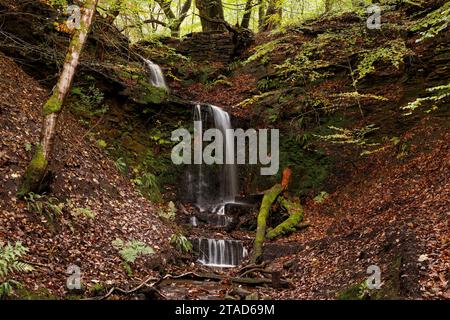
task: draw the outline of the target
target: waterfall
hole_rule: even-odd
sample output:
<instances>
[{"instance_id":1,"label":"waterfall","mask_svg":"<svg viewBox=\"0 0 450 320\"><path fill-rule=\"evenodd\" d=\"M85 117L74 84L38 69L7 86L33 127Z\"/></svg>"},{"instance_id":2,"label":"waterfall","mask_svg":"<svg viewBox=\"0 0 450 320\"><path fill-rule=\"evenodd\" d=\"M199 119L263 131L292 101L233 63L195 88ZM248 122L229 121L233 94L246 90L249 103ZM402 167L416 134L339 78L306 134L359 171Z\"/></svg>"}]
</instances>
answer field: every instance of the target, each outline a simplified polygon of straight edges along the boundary
<instances>
[{"instance_id":1,"label":"waterfall","mask_svg":"<svg viewBox=\"0 0 450 320\"><path fill-rule=\"evenodd\" d=\"M205 265L215 267L235 267L241 264L243 260L248 254L247 250L243 245L241 241L233 240L229 240L207 239L202 238L196 239L195 246L199 253L199 262Z\"/></svg>"},{"instance_id":2,"label":"waterfall","mask_svg":"<svg viewBox=\"0 0 450 320\"><path fill-rule=\"evenodd\" d=\"M214 169L204 164L196 165L195 173L197 177L195 191L195 201L200 210L204 211L208 210L219 215L225 215L225 207L227 203L234 203L238 192L238 186L237 171L234 159L235 154L233 137L227 137L227 130L232 129L230 115L220 108L210 105L204 106L197 104L194 109L194 121L201 123L198 129L203 133L209 126L220 130L224 138L224 147L223 154L225 164L215 166ZM231 159L230 163L226 163L227 156ZM221 219L224 223L229 219Z\"/></svg>"},{"instance_id":3,"label":"waterfall","mask_svg":"<svg viewBox=\"0 0 450 320\"><path fill-rule=\"evenodd\" d=\"M234 154L235 154L233 137L226 135L227 131L232 129L230 117L228 113L221 109L215 106L210 106L214 117L215 127L221 131L224 137L224 147L225 145L224 156L225 163L223 166L223 182L221 185L221 197L224 203L234 203L236 196L238 192L236 167L235 163ZM217 212L220 214L225 214L224 205L223 204L220 211ZM227 163L228 155L232 155L231 164Z\"/></svg>"},{"instance_id":4,"label":"waterfall","mask_svg":"<svg viewBox=\"0 0 450 320\"><path fill-rule=\"evenodd\" d=\"M155 87L163 89L167 91L168 91L168 87L165 80L163 73L159 65L158 65L147 59L143 59L150 73L150 75L149 82Z\"/></svg>"}]
</instances>

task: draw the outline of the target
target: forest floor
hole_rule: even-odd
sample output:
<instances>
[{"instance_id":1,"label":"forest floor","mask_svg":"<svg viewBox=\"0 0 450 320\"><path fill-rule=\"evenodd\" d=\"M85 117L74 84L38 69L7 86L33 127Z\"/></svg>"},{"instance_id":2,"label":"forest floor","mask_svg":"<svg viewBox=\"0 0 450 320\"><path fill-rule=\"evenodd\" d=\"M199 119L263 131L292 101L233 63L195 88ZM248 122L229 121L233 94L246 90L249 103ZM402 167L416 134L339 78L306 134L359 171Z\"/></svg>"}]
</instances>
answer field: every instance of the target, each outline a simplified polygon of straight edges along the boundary
<instances>
[{"instance_id":1,"label":"forest floor","mask_svg":"<svg viewBox=\"0 0 450 320\"><path fill-rule=\"evenodd\" d=\"M0 54L0 154L0 239L12 242L21 241L29 250L29 262L36 268L32 273L24 274L19 280L26 284L27 289L39 292L43 295L64 296L66 292L67 268L72 265L80 267L86 290L97 284L128 286L131 279L122 267L120 255L111 243L117 238L129 241L138 240L152 247L157 253L141 260L133 267L136 274L143 279L148 276L159 274L152 268L162 265L172 231L159 217L155 206L139 194L129 180L119 173L113 161L106 156L89 134L68 111L62 113L58 131L56 155L53 170L56 174L51 187L51 195L59 200L53 204L65 203L61 218L64 223L52 224L51 217L37 214L27 209L26 202L15 198L20 179L32 155L32 150L27 148L38 140L41 123L40 109L49 92L21 70L14 62ZM79 208L88 209L96 214L94 219L82 216L74 217L73 210Z\"/></svg>"},{"instance_id":2,"label":"forest floor","mask_svg":"<svg viewBox=\"0 0 450 320\"><path fill-rule=\"evenodd\" d=\"M293 281L295 289L278 292L275 296L281 299L336 298L336 293L348 287L362 283L368 276L365 272L370 265L377 265L381 268L382 292L384 298L432 298L449 299L449 241L450 173L449 130L445 123L428 118L405 134L413 140L413 150L406 157L399 159L395 148L390 148L369 158L364 166L356 168L350 183L342 186L320 205L310 200L304 207L310 227L276 242L281 243L300 243L302 248L299 253L274 260L271 266L275 269L283 269L285 276ZM370 294L375 297L380 293L375 291Z\"/></svg>"}]
</instances>

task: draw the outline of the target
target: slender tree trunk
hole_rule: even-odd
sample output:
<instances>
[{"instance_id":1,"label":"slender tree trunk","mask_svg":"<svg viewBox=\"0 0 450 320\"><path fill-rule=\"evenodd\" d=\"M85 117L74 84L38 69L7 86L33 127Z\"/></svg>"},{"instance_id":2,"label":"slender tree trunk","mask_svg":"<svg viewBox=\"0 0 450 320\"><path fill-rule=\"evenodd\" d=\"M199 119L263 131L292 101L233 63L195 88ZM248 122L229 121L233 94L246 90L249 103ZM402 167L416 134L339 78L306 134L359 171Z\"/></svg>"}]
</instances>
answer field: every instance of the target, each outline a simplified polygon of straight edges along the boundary
<instances>
[{"instance_id":1,"label":"slender tree trunk","mask_svg":"<svg viewBox=\"0 0 450 320\"><path fill-rule=\"evenodd\" d=\"M257 0L259 1L258 16L258 27L260 31L262 31L264 26L265 14L265 1L263 0Z\"/></svg>"},{"instance_id":2,"label":"slender tree trunk","mask_svg":"<svg viewBox=\"0 0 450 320\"><path fill-rule=\"evenodd\" d=\"M282 6L279 2L279 0L270 0L268 6L267 11L264 17L263 28L262 26L262 31L269 31L274 29L278 26L280 25L282 17Z\"/></svg>"},{"instance_id":3,"label":"slender tree trunk","mask_svg":"<svg viewBox=\"0 0 450 320\"><path fill-rule=\"evenodd\" d=\"M253 1L254 0L247 0L245 8L245 11L242 20L241 27L247 29L250 27L250 22L252 13Z\"/></svg>"},{"instance_id":4,"label":"slender tree trunk","mask_svg":"<svg viewBox=\"0 0 450 320\"><path fill-rule=\"evenodd\" d=\"M192 0L186 0L181 9L178 18L176 16L171 7L172 1L160 0L155 0L159 5L163 11L168 21L167 25L171 31L171 36L178 38L180 34L181 25L187 16L192 4ZM178 5L180 8L181 3L178 1Z\"/></svg>"},{"instance_id":5,"label":"slender tree trunk","mask_svg":"<svg viewBox=\"0 0 450 320\"><path fill-rule=\"evenodd\" d=\"M324 4L325 6L325 12L326 14L330 12L332 9L332 0L325 0Z\"/></svg>"},{"instance_id":6,"label":"slender tree trunk","mask_svg":"<svg viewBox=\"0 0 450 320\"><path fill-rule=\"evenodd\" d=\"M30 192L38 190L46 174L48 165L51 160L52 153L56 131L57 121L64 101L67 94L70 89L83 47L86 41L95 13L98 0L86 0L84 8L82 8L82 14L79 28L75 32L70 43L64 64L62 72L56 85L53 89L50 97L43 106L43 121L42 125L40 143L36 146L35 153L24 174L19 192L19 196L23 196Z\"/></svg>"}]
</instances>

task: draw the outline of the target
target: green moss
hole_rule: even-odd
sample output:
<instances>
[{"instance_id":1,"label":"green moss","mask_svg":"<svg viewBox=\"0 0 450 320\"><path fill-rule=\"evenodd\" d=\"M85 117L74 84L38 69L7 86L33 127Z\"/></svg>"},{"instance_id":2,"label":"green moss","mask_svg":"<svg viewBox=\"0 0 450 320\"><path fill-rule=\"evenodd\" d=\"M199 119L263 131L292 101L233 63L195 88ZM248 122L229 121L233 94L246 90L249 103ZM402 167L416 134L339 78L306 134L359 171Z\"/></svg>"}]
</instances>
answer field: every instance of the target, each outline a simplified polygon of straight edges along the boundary
<instances>
[{"instance_id":1,"label":"green moss","mask_svg":"<svg viewBox=\"0 0 450 320\"><path fill-rule=\"evenodd\" d=\"M15 290L15 292L16 296L21 300L54 300L58 299L58 297L54 295L46 288L41 288L36 290L32 290L25 287L20 287Z\"/></svg>"},{"instance_id":2,"label":"green moss","mask_svg":"<svg viewBox=\"0 0 450 320\"><path fill-rule=\"evenodd\" d=\"M270 189L266 191L261 205L257 220L257 230L255 238L254 249L252 258L252 262L255 264L262 254L262 250L263 244L266 234L266 226L267 218L269 214L271 207L273 203L276 199L283 189L281 184L277 184Z\"/></svg>"},{"instance_id":3,"label":"green moss","mask_svg":"<svg viewBox=\"0 0 450 320\"><path fill-rule=\"evenodd\" d=\"M53 113L56 113L60 111L62 106L62 101L58 98L58 94L56 92L52 94L52 95L46 102L43 107L43 116L47 116Z\"/></svg>"},{"instance_id":4,"label":"green moss","mask_svg":"<svg viewBox=\"0 0 450 320\"><path fill-rule=\"evenodd\" d=\"M337 294L337 300L365 300L367 297L366 293L367 289L366 281L361 282L361 283L353 285L341 291Z\"/></svg>"},{"instance_id":5,"label":"green moss","mask_svg":"<svg viewBox=\"0 0 450 320\"><path fill-rule=\"evenodd\" d=\"M273 229L268 231L266 237L268 239L274 239L280 236L289 234L295 231L297 226L299 226L300 222L302 221L304 216L304 212L302 207L299 202L289 201L285 199L281 199L281 203L284 208L286 208L289 213L289 218L288 218Z\"/></svg>"},{"instance_id":6,"label":"green moss","mask_svg":"<svg viewBox=\"0 0 450 320\"><path fill-rule=\"evenodd\" d=\"M390 264L386 274L383 277L383 284L379 290L370 290L370 299L375 300L396 300L400 299L400 282L401 276L400 272L402 260L401 255L395 255L391 263Z\"/></svg>"},{"instance_id":7,"label":"green moss","mask_svg":"<svg viewBox=\"0 0 450 320\"><path fill-rule=\"evenodd\" d=\"M44 176L48 163L43 152L43 149L41 145L37 145L36 148L35 153L24 174L22 183L19 190L18 195L19 197L23 197L27 194L33 191L37 191Z\"/></svg>"},{"instance_id":8,"label":"green moss","mask_svg":"<svg viewBox=\"0 0 450 320\"><path fill-rule=\"evenodd\" d=\"M107 146L107 144L104 140L100 139L98 140L97 141L97 146L103 149L105 149Z\"/></svg>"},{"instance_id":9,"label":"green moss","mask_svg":"<svg viewBox=\"0 0 450 320\"><path fill-rule=\"evenodd\" d=\"M91 287L89 289L89 293L90 295L95 296L100 295L104 293L106 289L105 288L102 283L96 283Z\"/></svg>"},{"instance_id":10,"label":"green moss","mask_svg":"<svg viewBox=\"0 0 450 320\"><path fill-rule=\"evenodd\" d=\"M126 88L124 92L125 95L129 95L134 101L140 104L160 104L166 101L168 95L167 91L161 88L155 87L153 86L145 80L141 78L136 86Z\"/></svg>"},{"instance_id":11,"label":"green moss","mask_svg":"<svg viewBox=\"0 0 450 320\"><path fill-rule=\"evenodd\" d=\"M164 102L166 100L167 96L167 91L161 88L155 87L148 83L149 82L143 81L142 80L138 83L145 89L140 97L141 100L145 103L160 104Z\"/></svg>"}]
</instances>

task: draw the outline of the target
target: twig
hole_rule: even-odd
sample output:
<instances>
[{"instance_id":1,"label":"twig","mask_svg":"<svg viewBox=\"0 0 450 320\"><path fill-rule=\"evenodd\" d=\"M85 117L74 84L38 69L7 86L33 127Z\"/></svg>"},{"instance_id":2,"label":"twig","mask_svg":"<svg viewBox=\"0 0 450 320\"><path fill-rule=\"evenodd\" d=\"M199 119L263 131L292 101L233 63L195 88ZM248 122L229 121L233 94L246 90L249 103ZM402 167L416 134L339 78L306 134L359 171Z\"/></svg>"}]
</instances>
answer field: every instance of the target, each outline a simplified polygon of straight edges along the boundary
<instances>
[{"instance_id":1,"label":"twig","mask_svg":"<svg viewBox=\"0 0 450 320\"><path fill-rule=\"evenodd\" d=\"M160 281L159 280L158 279L151 276L145 280L137 286L129 290L126 290L116 287L111 288L104 296L91 298L85 299L86 300L103 300L107 298L116 291L117 291L124 294L129 294L135 292L140 289L144 286L149 286L148 282L152 280L158 280L157 282L154 283L151 287Z\"/></svg>"},{"instance_id":2,"label":"twig","mask_svg":"<svg viewBox=\"0 0 450 320\"><path fill-rule=\"evenodd\" d=\"M42 267L46 268L50 268L48 264L43 264L35 262L33 262L25 260L20 260L23 262L30 265Z\"/></svg>"},{"instance_id":3,"label":"twig","mask_svg":"<svg viewBox=\"0 0 450 320\"><path fill-rule=\"evenodd\" d=\"M244 277L248 274L255 272L268 273L266 274L274 272L272 271L260 268L252 268L254 269L250 269L244 272L239 276Z\"/></svg>"}]
</instances>

